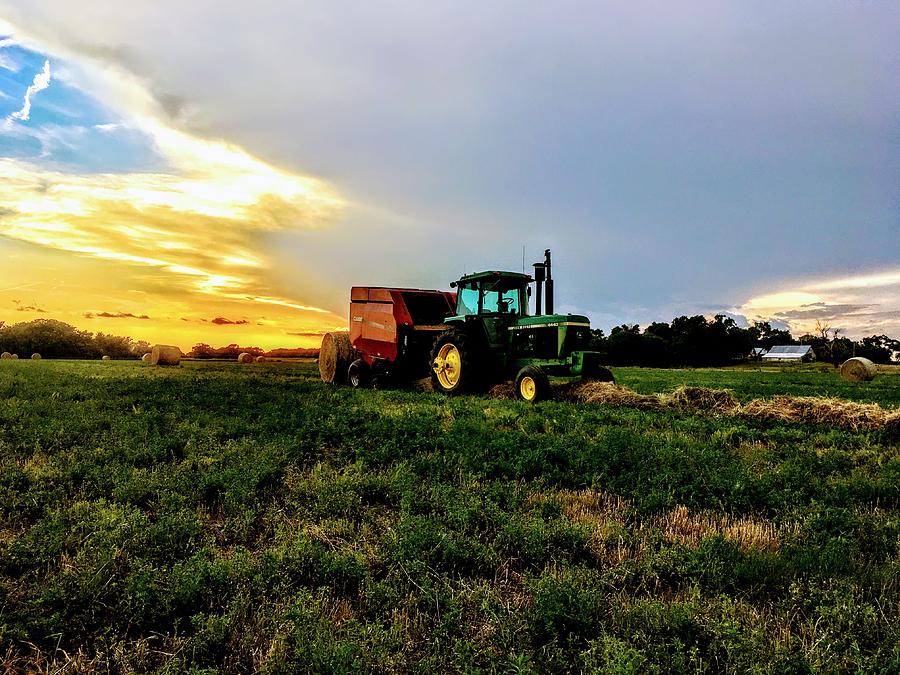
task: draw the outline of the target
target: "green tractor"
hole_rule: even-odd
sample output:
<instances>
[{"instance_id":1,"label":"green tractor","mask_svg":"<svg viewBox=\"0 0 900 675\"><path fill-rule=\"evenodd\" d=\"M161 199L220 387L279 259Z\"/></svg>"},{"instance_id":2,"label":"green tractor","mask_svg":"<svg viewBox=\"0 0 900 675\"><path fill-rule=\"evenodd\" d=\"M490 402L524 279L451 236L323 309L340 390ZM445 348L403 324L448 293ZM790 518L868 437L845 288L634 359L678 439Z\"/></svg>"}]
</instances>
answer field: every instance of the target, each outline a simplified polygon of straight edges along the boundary
<instances>
[{"instance_id":1,"label":"green tractor","mask_svg":"<svg viewBox=\"0 0 900 675\"><path fill-rule=\"evenodd\" d=\"M545 262L535 263L535 277L523 273L490 271L466 275L450 286L457 288L455 315L443 320L450 327L438 336L431 351L432 380L435 390L450 394L482 391L498 382L514 379L516 395L522 400L536 402L553 396L549 376L614 381L612 373L600 363L600 353L587 350L590 339L590 323L586 316L553 313L553 286L550 251L545 250ZM535 316L529 316L528 308L532 282L535 282ZM546 287L546 314L541 311L542 287Z\"/></svg>"}]
</instances>

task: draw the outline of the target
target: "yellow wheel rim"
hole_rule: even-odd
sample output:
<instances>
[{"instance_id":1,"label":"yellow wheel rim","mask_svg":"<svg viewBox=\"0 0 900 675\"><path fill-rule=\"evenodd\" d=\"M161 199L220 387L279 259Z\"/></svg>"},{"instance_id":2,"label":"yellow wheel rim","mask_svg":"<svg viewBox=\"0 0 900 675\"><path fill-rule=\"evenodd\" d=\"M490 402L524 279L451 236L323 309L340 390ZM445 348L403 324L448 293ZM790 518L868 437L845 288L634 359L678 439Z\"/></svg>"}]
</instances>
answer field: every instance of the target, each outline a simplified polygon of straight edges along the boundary
<instances>
[{"instance_id":1,"label":"yellow wheel rim","mask_svg":"<svg viewBox=\"0 0 900 675\"><path fill-rule=\"evenodd\" d=\"M453 389L459 381L461 373L461 355L459 350L454 344L445 344L441 348L435 361L433 367L440 385L445 389Z\"/></svg>"},{"instance_id":2,"label":"yellow wheel rim","mask_svg":"<svg viewBox=\"0 0 900 675\"><path fill-rule=\"evenodd\" d=\"M526 376L521 379L519 387L522 398L527 401L533 401L536 395L537 387L535 381L532 377Z\"/></svg>"}]
</instances>

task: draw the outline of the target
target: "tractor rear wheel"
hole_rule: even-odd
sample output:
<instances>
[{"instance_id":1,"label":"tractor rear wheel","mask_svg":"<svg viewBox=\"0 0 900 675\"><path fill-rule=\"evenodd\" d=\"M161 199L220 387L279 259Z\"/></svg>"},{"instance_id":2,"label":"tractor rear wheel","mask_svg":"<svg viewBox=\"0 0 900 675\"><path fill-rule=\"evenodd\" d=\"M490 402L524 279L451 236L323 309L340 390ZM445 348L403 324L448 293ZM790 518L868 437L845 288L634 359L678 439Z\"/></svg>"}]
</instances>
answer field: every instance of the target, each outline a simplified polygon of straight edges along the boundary
<instances>
[{"instance_id":1,"label":"tractor rear wheel","mask_svg":"<svg viewBox=\"0 0 900 675\"><path fill-rule=\"evenodd\" d=\"M432 382L435 390L447 394L456 394L475 391L478 387L481 377L476 350L467 334L462 331L454 329L443 332L435 341L431 355Z\"/></svg>"},{"instance_id":2,"label":"tractor rear wheel","mask_svg":"<svg viewBox=\"0 0 900 675\"><path fill-rule=\"evenodd\" d=\"M535 403L552 397L552 391L549 379L546 373L538 366L530 365L522 368L516 377L515 384L516 395L520 399L528 402Z\"/></svg>"},{"instance_id":3,"label":"tractor rear wheel","mask_svg":"<svg viewBox=\"0 0 900 675\"><path fill-rule=\"evenodd\" d=\"M350 386L354 388L363 388L368 386L371 380L371 372L367 363L361 359L355 359L350 365L348 369L347 379Z\"/></svg>"}]
</instances>

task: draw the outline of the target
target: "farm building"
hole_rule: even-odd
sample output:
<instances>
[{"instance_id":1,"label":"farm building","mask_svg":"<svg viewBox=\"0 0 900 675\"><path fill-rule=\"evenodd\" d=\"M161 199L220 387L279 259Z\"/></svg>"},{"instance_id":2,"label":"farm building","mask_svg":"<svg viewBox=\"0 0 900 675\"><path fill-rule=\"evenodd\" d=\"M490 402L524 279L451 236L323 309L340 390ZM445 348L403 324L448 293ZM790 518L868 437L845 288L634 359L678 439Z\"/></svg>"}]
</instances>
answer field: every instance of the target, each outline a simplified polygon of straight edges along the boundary
<instances>
[{"instance_id":1,"label":"farm building","mask_svg":"<svg viewBox=\"0 0 900 675\"><path fill-rule=\"evenodd\" d=\"M810 345L781 345L774 346L766 353L761 356L761 359L766 362L778 361L791 362L807 362L816 360L816 356L814 351Z\"/></svg>"}]
</instances>

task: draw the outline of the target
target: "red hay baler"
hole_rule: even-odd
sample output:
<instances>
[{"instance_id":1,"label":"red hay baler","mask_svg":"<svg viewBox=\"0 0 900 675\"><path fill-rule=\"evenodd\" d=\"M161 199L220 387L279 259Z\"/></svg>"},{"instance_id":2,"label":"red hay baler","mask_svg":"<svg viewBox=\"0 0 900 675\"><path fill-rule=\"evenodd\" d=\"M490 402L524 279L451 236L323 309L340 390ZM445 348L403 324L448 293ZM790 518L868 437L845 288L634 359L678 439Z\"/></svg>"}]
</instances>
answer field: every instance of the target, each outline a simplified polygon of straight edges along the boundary
<instances>
[{"instance_id":1,"label":"red hay baler","mask_svg":"<svg viewBox=\"0 0 900 675\"><path fill-rule=\"evenodd\" d=\"M363 386L373 378L388 377L402 379L418 379L430 376L430 353L436 336L446 329L445 319L455 313L456 293L438 290L374 287L352 287L351 292L350 315L350 343L360 357L351 364L347 378L353 386Z\"/></svg>"}]
</instances>

